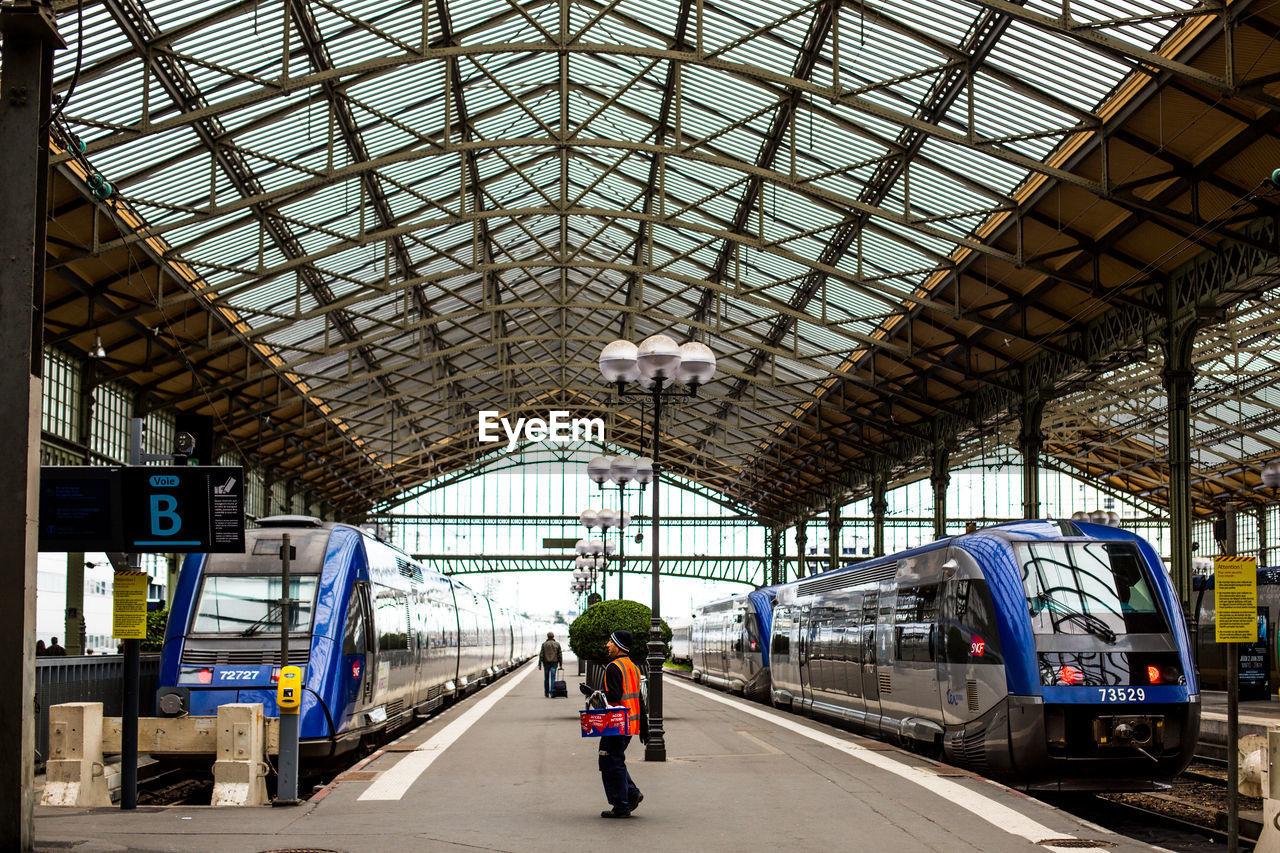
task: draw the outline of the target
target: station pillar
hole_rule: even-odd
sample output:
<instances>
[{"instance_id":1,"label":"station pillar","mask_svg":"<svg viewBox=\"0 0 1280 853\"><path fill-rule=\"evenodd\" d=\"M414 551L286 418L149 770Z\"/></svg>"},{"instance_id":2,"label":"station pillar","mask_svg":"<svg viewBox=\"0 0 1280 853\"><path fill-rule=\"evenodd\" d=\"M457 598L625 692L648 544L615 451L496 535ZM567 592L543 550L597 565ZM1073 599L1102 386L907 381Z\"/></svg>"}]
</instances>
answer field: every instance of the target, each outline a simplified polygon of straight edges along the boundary
<instances>
[{"instance_id":1,"label":"station pillar","mask_svg":"<svg viewBox=\"0 0 1280 853\"><path fill-rule=\"evenodd\" d=\"M1164 343L1165 362L1163 376L1167 396L1168 418L1168 441L1170 540L1171 570L1176 591L1185 611L1189 608L1191 600L1192 551L1191 496L1191 451L1190 440L1191 391L1196 373L1191 359L1196 329L1194 325L1185 328L1170 330Z\"/></svg>"},{"instance_id":2,"label":"station pillar","mask_svg":"<svg viewBox=\"0 0 1280 853\"><path fill-rule=\"evenodd\" d=\"M59 36L50 3L20 0L0 7L3 95L0 99L0 135L6 152L0 159L0 184L8 199L0 208L0 401L0 432L8 448L0 457L0 552L6 557L5 594L0 599L0 688L12 704L9 712L0 715L0 749L7 757L0 765L0 850L31 851L34 846L35 657L40 422L46 221L53 51L64 46Z\"/></svg>"},{"instance_id":3,"label":"station pillar","mask_svg":"<svg viewBox=\"0 0 1280 853\"><path fill-rule=\"evenodd\" d=\"M887 501L886 497L887 485L887 478L883 473L877 472L872 477L872 488L871 507L873 518L873 556L883 556L885 552L884 521L887 510Z\"/></svg>"},{"instance_id":4,"label":"station pillar","mask_svg":"<svg viewBox=\"0 0 1280 853\"><path fill-rule=\"evenodd\" d=\"M1022 473L1023 517L1027 519L1038 519L1041 514L1039 490L1039 459L1044 440L1042 425L1044 402L1037 395L1023 400L1020 412L1019 448L1022 455Z\"/></svg>"},{"instance_id":5,"label":"station pillar","mask_svg":"<svg viewBox=\"0 0 1280 853\"><path fill-rule=\"evenodd\" d=\"M785 580L782 568L782 537L783 531L781 527L774 526L769 529L766 544L768 551L770 579L769 584L774 585L782 584Z\"/></svg>"},{"instance_id":6,"label":"station pillar","mask_svg":"<svg viewBox=\"0 0 1280 853\"><path fill-rule=\"evenodd\" d=\"M949 469L949 454L945 443L938 441L934 445L931 476L930 480L933 492L933 524L934 540L940 539L946 536L946 502L947 492L950 480Z\"/></svg>"},{"instance_id":7,"label":"station pillar","mask_svg":"<svg viewBox=\"0 0 1280 853\"><path fill-rule=\"evenodd\" d=\"M828 504L828 569L833 570L838 568L841 555L841 537L842 519L840 514L841 506L840 501L833 497Z\"/></svg>"},{"instance_id":8,"label":"station pillar","mask_svg":"<svg viewBox=\"0 0 1280 853\"><path fill-rule=\"evenodd\" d=\"M797 546L797 578L804 578L807 574L806 568L807 550L807 520L801 519L797 521L795 538Z\"/></svg>"}]
</instances>

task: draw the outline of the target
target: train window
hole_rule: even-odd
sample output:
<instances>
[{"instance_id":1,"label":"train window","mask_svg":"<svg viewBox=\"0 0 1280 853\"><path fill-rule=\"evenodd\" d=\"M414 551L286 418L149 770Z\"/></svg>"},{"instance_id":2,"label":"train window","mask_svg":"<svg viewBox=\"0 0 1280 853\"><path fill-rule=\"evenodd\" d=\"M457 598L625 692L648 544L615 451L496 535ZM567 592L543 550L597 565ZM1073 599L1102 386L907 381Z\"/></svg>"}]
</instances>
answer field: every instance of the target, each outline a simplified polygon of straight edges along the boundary
<instances>
[{"instance_id":1,"label":"train window","mask_svg":"<svg viewBox=\"0 0 1280 853\"><path fill-rule=\"evenodd\" d=\"M358 588L354 588L348 604L348 609L343 642L343 654L362 654L366 651L365 636L365 619Z\"/></svg>"},{"instance_id":2,"label":"train window","mask_svg":"<svg viewBox=\"0 0 1280 853\"><path fill-rule=\"evenodd\" d=\"M239 576L209 575L204 578L191 629L193 633L235 633L246 637L260 634L279 633L281 629L280 604L282 582L279 576ZM290 614L290 632L310 631L318 577L312 575L291 576L290 597L294 602Z\"/></svg>"},{"instance_id":3,"label":"train window","mask_svg":"<svg viewBox=\"0 0 1280 853\"><path fill-rule=\"evenodd\" d=\"M774 615L774 621L771 653L777 655L790 655L790 631L792 623L789 611L784 610Z\"/></svg>"},{"instance_id":4,"label":"train window","mask_svg":"<svg viewBox=\"0 0 1280 853\"><path fill-rule=\"evenodd\" d=\"M384 651L391 650L404 650L409 648L407 626L405 622L404 609L401 605L401 596L392 590L384 589L377 593L374 604L375 612L374 616L379 636L379 649Z\"/></svg>"},{"instance_id":5,"label":"train window","mask_svg":"<svg viewBox=\"0 0 1280 853\"><path fill-rule=\"evenodd\" d=\"M895 612L895 625L894 634L897 659L907 661L931 661L935 659L936 649L934 632L938 617L938 584L918 587L907 587L899 590Z\"/></svg>"},{"instance_id":6,"label":"train window","mask_svg":"<svg viewBox=\"0 0 1280 853\"><path fill-rule=\"evenodd\" d=\"M1018 545L1028 608L1035 633L1092 634L1110 640L1121 633L1161 633L1169 629L1157 605L1141 552L1130 542L1030 542Z\"/></svg>"}]
</instances>

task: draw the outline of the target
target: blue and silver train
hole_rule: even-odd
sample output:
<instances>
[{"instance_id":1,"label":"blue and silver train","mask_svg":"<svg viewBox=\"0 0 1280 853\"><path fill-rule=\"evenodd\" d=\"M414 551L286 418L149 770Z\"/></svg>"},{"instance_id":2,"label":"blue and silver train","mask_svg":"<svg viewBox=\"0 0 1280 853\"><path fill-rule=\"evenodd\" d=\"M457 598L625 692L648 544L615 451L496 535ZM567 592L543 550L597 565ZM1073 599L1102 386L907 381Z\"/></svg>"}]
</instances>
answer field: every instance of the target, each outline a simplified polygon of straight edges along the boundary
<instances>
[{"instance_id":1,"label":"blue and silver train","mask_svg":"<svg viewBox=\"0 0 1280 853\"><path fill-rule=\"evenodd\" d=\"M892 739L1017 786L1037 790L1143 790L1173 778L1190 763L1200 730L1200 695L1185 621L1170 579L1151 545L1131 533L1111 527L1065 521L1025 521L996 526L795 581L776 588L768 652L768 694L773 704ZM714 632L695 632L694 660L720 649Z\"/></svg>"},{"instance_id":2,"label":"blue and silver train","mask_svg":"<svg viewBox=\"0 0 1280 853\"><path fill-rule=\"evenodd\" d=\"M769 652L774 599L778 587L767 587L706 604L696 609L690 630L691 660L694 680L711 684L754 700L768 701L770 693Z\"/></svg>"},{"instance_id":3,"label":"blue and silver train","mask_svg":"<svg viewBox=\"0 0 1280 853\"><path fill-rule=\"evenodd\" d=\"M304 691L300 718L301 756L309 761L336 757L481 685L537 653L541 637L531 621L505 611L456 580L431 571L361 528L299 516L262 518L259 528L247 531L244 554L192 554L185 560L172 603L161 660L157 708L159 715L213 715L220 704L261 701L266 716L277 716L275 685L282 662L303 667ZM281 552L285 533L291 544L289 661L281 662Z\"/></svg>"}]
</instances>

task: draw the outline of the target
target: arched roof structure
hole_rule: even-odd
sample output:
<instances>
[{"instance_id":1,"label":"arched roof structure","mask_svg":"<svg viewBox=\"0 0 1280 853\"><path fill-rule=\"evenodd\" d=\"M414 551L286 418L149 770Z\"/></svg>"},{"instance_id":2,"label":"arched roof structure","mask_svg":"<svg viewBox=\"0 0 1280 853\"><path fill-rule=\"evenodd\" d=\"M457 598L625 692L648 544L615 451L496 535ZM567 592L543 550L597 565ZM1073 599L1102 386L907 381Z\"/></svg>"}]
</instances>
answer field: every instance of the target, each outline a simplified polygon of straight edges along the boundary
<instances>
[{"instance_id":1,"label":"arched roof structure","mask_svg":"<svg viewBox=\"0 0 1280 853\"><path fill-rule=\"evenodd\" d=\"M765 519L789 519L863 489L874 470L896 479L924 470L938 445L961 457L1005 430L1028 401L1047 401L1048 450L1069 466L1161 503L1165 487L1160 345L1185 327L1207 327L1196 413L1206 445L1195 508L1258 490L1258 468L1280 451L1271 333L1278 315L1270 292L1280 265L1272 169L1279 167L1280 9L1257 1L1118 0L750 3L743 0L260 0L235 2L58 1L59 27L71 46L58 57L55 79L66 100L55 125L45 342L89 352L101 339L98 379L129 378L147 406L216 414L223 433L355 514L478 463L476 412L607 414L610 442L639 449L640 409L614 403L595 366L604 343L661 332L706 341L719 356L719 377L663 424L665 458L678 470ZM99 174L114 190L104 201L92 190Z\"/></svg>"}]
</instances>

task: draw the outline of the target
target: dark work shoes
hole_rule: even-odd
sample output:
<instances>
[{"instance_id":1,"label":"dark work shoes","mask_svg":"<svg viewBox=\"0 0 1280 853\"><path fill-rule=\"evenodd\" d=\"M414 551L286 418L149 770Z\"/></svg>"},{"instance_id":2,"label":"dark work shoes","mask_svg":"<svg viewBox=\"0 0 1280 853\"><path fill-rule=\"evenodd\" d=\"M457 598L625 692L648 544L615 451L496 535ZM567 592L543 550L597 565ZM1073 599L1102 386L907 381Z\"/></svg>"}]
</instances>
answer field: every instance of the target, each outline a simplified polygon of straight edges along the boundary
<instances>
[{"instance_id":1,"label":"dark work shoes","mask_svg":"<svg viewBox=\"0 0 1280 853\"><path fill-rule=\"evenodd\" d=\"M633 812L640 805L644 798L644 794L639 793L635 801L629 804L629 812Z\"/></svg>"},{"instance_id":2,"label":"dark work shoes","mask_svg":"<svg viewBox=\"0 0 1280 853\"><path fill-rule=\"evenodd\" d=\"M621 811L621 812L610 810L601 811L601 818L620 819L625 819L631 816L629 811Z\"/></svg>"}]
</instances>

